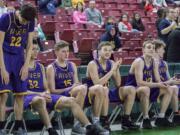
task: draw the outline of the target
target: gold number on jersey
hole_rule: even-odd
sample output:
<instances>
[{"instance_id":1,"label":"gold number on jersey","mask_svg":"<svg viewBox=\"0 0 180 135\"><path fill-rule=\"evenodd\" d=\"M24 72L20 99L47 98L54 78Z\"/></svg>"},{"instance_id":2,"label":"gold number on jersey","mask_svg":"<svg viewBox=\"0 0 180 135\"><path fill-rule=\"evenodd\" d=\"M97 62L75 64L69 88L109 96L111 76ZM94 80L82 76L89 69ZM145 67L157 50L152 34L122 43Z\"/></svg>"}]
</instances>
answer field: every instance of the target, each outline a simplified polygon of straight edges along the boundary
<instances>
[{"instance_id":1,"label":"gold number on jersey","mask_svg":"<svg viewBox=\"0 0 180 135\"><path fill-rule=\"evenodd\" d=\"M30 89L39 88L38 83L38 81L36 80L29 80Z\"/></svg>"},{"instance_id":2,"label":"gold number on jersey","mask_svg":"<svg viewBox=\"0 0 180 135\"><path fill-rule=\"evenodd\" d=\"M22 38L20 37L14 37L14 36L11 38L11 42L10 46L13 46L18 47L22 44L21 43Z\"/></svg>"},{"instance_id":3,"label":"gold number on jersey","mask_svg":"<svg viewBox=\"0 0 180 135\"><path fill-rule=\"evenodd\" d=\"M65 86L67 86L72 85L72 84L71 80L65 80L64 82Z\"/></svg>"}]
</instances>

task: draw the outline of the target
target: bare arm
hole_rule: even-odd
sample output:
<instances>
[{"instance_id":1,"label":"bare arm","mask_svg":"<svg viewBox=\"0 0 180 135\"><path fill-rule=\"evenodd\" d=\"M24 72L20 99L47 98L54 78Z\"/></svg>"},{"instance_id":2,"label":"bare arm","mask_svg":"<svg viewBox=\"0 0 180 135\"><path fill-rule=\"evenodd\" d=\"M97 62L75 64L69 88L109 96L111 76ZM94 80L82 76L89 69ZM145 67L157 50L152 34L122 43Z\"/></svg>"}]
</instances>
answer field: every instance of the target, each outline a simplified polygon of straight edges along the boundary
<instances>
[{"instance_id":1,"label":"bare arm","mask_svg":"<svg viewBox=\"0 0 180 135\"><path fill-rule=\"evenodd\" d=\"M121 76L119 71L119 67L116 71L116 72L113 73L113 78L115 81L116 86L119 87L121 86Z\"/></svg>"},{"instance_id":2,"label":"bare arm","mask_svg":"<svg viewBox=\"0 0 180 135\"><path fill-rule=\"evenodd\" d=\"M4 32L0 31L0 69L5 69L4 59L3 50L3 46L2 48L3 45L5 34Z\"/></svg>"},{"instance_id":3,"label":"bare arm","mask_svg":"<svg viewBox=\"0 0 180 135\"><path fill-rule=\"evenodd\" d=\"M74 73L74 83L77 84L79 83L78 77L77 68L75 64L71 62L73 67Z\"/></svg>"},{"instance_id":4,"label":"bare arm","mask_svg":"<svg viewBox=\"0 0 180 135\"><path fill-rule=\"evenodd\" d=\"M97 66L94 61L93 61L89 63L87 69L88 67L88 70L90 77L94 84L99 84L103 85L107 83L112 76L114 74L112 73L116 71L112 68L106 75L101 78L99 78L98 71L97 70Z\"/></svg>"}]
</instances>

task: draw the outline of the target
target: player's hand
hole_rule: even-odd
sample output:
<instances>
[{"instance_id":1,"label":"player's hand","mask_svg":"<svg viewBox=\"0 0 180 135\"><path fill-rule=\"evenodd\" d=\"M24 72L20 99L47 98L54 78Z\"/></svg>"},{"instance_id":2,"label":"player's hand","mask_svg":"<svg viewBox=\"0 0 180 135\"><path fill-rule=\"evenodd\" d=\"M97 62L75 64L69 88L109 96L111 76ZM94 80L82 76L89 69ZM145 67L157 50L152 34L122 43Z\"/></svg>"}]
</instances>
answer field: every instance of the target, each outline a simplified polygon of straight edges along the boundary
<instances>
[{"instance_id":1,"label":"player's hand","mask_svg":"<svg viewBox=\"0 0 180 135\"><path fill-rule=\"evenodd\" d=\"M113 69L112 67L113 71L116 71L118 68L119 70L119 68L122 63L122 58L117 58L116 57L115 62L113 65Z\"/></svg>"},{"instance_id":2,"label":"player's hand","mask_svg":"<svg viewBox=\"0 0 180 135\"><path fill-rule=\"evenodd\" d=\"M0 70L1 72L1 79L3 80L1 80L3 84L6 84L6 86L9 82L9 74L6 69L2 69Z\"/></svg>"},{"instance_id":3,"label":"player's hand","mask_svg":"<svg viewBox=\"0 0 180 135\"><path fill-rule=\"evenodd\" d=\"M45 98L46 102L49 102L47 103L52 102L52 99L49 93L45 92L40 95Z\"/></svg>"},{"instance_id":4,"label":"player's hand","mask_svg":"<svg viewBox=\"0 0 180 135\"><path fill-rule=\"evenodd\" d=\"M24 65L23 65L20 71L21 80L23 81L27 79L28 77L28 66Z\"/></svg>"},{"instance_id":5,"label":"player's hand","mask_svg":"<svg viewBox=\"0 0 180 135\"><path fill-rule=\"evenodd\" d=\"M169 86L169 85L163 82L159 82L161 83L158 83L158 87L164 89L168 88Z\"/></svg>"}]
</instances>

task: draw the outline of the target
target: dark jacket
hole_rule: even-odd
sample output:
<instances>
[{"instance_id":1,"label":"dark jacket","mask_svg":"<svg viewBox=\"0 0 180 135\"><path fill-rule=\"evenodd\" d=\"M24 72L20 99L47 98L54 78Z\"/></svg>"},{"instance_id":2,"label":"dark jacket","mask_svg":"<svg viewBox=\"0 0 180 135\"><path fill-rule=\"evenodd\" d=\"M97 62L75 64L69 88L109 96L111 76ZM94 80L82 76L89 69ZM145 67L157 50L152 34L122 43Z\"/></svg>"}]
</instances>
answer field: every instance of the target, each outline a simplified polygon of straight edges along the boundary
<instances>
[{"instance_id":1,"label":"dark jacket","mask_svg":"<svg viewBox=\"0 0 180 135\"><path fill-rule=\"evenodd\" d=\"M115 50L119 50L117 49L121 48L121 41L118 35L118 31L116 29L113 25L110 25L106 27L106 29L107 31L101 36L100 41L109 41L114 43L115 47L114 51ZM113 37L110 33L110 32L113 27L116 31L116 33Z\"/></svg>"},{"instance_id":2,"label":"dark jacket","mask_svg":"<svg viewBox=\"0 0 180 135\"><path fill-rule=\"evenodd\" d=\"M132 24L133 29L139 30L140 31L144 31L145 29L145 28L141 20L137 21L136 20L132 20L131 24Z\"/></svg>"},{"instance_id":3,"label":"dark jacket","mask_svg":"<svg viewBox=\"0 0 180 135\"><path fill-rule=\"evenodd\" d=\"M180 27L178 28L177 28L170 33L168 37L168 43L169 43L167 55L167 61L170 62L178 62L179 64L180 60L180 43L179 45L180 41Z\"/></svg>"}]
</instances>

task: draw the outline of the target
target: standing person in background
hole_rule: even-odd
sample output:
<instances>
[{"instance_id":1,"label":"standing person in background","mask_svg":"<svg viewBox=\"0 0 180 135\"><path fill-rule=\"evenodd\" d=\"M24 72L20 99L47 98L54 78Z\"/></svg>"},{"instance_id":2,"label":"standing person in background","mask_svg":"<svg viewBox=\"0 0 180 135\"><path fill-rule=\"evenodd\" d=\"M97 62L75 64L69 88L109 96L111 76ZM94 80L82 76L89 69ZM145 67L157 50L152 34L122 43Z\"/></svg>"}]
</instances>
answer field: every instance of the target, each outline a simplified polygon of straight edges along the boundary
<instances>
[{"instance_id":1,"label":"standing person in background","mask_svg":"<svg viewBox=\"0 0 180 135\"><path fill-rule=\"evenodd\" d=\"M14 103L15 121L15 125L16 135L24 135L28 134L23 130L23 121L22 123L23 115L23 100L27 90L26 85L27 84L26 80L28 76L28 70L33 43L32 44L33 38L33 34L35 23L35 18L37 14L36 9L32 6L28 4L26 4L22 6L21 5L20 9L10 13L4 14L1 16L0 21L0 70L1 68L0 77L1 77L0 84L0 120L0 131L3 135L5 134L6 135L6 133L3 134L3 130L5 122L5 111L6 103L8 95L7 93L11 91L14 93L15 99ZM24 51L26 48L26 55L25 57ZM28 46L25 48L26 44Z\"/></svg>"},{"instance_id":2,"label":"standing person in background","mask_svg":"<svg viewBox=\"0 0 180 135\"><path fill-rule=\"evenodd\" d=\"M159 9L158 8L157 15L158 17L155 23L156 23L156 27L158 34L159 39L161 35L161 32L159 28L159 24L161 21L161 20L165 18L166 14L166 10L163 8Z\"/></svg>"},{"instance_id":3,"label":"standing person in background","mask_svg":"<svg viewBox=\"0 0 180 135\"><path fill-rule=\"evenodd\" d=\"M161 21L158 26L158 28L160 31L160 33L159 38L164 41L164 42L166 45L164 57L164 60L168 59L167 58L167 53L169 45L168 38L169 35L172 31L173 30L177 27L177 25L175 21L176 13L174 9L170 8L169 8L166 13L166 17L163 19Z\"/></svg>"}]
</instances>

